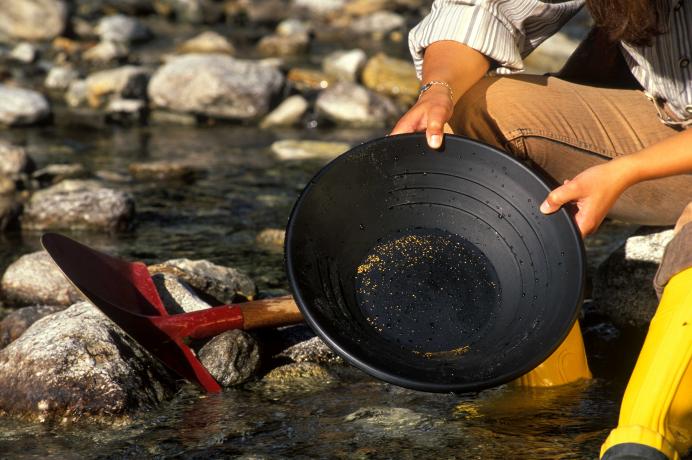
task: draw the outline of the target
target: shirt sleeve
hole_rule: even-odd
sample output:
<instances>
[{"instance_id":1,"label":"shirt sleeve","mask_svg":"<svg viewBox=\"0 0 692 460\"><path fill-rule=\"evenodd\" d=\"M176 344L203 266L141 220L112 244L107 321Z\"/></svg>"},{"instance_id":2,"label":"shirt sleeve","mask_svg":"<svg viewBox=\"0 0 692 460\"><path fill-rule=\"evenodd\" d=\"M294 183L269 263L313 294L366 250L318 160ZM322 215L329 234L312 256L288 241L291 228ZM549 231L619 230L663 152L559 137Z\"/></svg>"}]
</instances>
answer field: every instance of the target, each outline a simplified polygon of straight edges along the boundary
<instances>
[{"instance_id":1,"label":"shirt sleeve","mask_svg":"<svg viewBox=\"0 0 692 460\"><path fill-rule=\"evenodd\" d=\"M584 0L551 1L529 0L435 0L432 6L431 12L409 32L409 46L419 79L422 75L423 56L425 48L434 42L444 40L453 40L464 44L479 51L494 61L494 66L496 73L509 73L524 70L523 59L541 43L561 28L585 4Z\"/></svg>"}]
</instances>

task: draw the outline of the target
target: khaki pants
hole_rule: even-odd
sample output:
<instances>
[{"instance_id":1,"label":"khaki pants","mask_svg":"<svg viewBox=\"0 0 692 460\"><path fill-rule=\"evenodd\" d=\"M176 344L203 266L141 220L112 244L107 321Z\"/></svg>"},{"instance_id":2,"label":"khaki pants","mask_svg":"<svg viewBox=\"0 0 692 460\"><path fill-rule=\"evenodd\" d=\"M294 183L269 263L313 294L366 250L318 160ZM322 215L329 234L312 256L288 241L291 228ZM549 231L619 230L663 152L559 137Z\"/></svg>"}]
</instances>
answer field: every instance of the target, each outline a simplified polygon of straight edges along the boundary
<instances>
[{"instance_id":1,"label":"khaki pants","mask_svg":"<svg viewBox=\"0 0 692 460\"><path fill-rule=\"evenodd\" d=\"M640 90L603 88L572 83L554 77L524 75L518 76L484 78L464 95L457 105L450 124L453 132L483 141L501 148L522 159L529 160L561 184L564 179L571 179L586 168L606 161L617 156L630 154L676 133L675 129L662 124L658 119L655 108ZM692 198L692 175L684 175L640 183L627 190L613 207L609 216L620 220L647 225L673 225Z\"/></svg>"}]
</instances>

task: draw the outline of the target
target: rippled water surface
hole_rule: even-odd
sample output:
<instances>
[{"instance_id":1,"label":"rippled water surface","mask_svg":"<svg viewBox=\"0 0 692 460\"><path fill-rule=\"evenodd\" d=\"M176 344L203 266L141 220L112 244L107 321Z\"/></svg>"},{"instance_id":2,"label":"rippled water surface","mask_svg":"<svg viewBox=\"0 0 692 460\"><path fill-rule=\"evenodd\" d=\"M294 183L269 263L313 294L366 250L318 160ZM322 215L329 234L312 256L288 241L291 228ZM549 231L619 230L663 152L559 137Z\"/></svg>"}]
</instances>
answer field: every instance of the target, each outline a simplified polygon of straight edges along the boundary
<instances>
[{"instance_id":1,"label":"rippled water surface","mask_svg":"<svg viewBox=\"0 0 692 460\"><path fill-rule=\"evenodd\" d=\"M332 378L309 381L289 387L254 384L207 398L186 385L172 402L136 418L133 423L119 427L77 424L66 426L30 424L0 418L0 458L130 458L153 457L213 458L232 457L255 458L315 457L326 458L524 458L567 459L596 458L599 446L616 420L620 396L642 338L642 331L613 332L593 318L582 324L596 381L547 390L531 390L507 386L472 395L424 394L381 383L349 368L334 368ZM321 161L277 162L268 147L276 139L313 137L356 143L384 133L380 131L266 131L238 126L225 125L200 128L160 127L97 130L86 127L51 127L12 131L3 135L26 146L39 165L67 162L82 162L91 172L104 171L126 174L129 163L170 158L193 158L209 172L192 183L170 182L111 182L112 187L132 191L136 201L137 217L134 230L124 234L71 233L79 240L127 258L153 262L176 257L204 258L246 270L256 281L261 290L287 288L281 254L257 247L254 236L265 227L283 228L295 197L320 166ZM0 236L0 270L21 254L39 249L38 234L13 232ZM591 267L633 229L612 223L588 243Z\"/></svg>"}]
</instances>

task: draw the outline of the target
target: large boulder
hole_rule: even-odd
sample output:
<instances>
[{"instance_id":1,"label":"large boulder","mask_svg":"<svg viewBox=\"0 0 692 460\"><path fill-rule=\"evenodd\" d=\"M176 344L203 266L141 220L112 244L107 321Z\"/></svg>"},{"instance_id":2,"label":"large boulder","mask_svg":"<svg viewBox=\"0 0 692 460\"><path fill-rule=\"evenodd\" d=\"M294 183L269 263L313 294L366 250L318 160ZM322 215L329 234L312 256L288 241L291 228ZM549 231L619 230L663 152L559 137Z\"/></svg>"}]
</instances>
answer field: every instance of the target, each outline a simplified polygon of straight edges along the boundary
<instances>
[{"instance_id":1,"label":"large boulder","mask_svg":"<svg viewBox=\"0 0 692 460\"><path fill-rule=\"evenodd\" d=\"M398 112L396 107L392 101L359 85L348 82L339 82L320 93L316 102L316 108L322 115L338 124L357 126L382 126L387 124L397 116Z\"/></svg>"},{"instance_id":2,"label":"large boulder","mask_svg":"<svg viewBox=\"0 0 692 460\"><path fill-rule=\"evenodd\" d=\"M0 351L0 413L41 421L86 418L104 419L112 421L116 418L125 418L139 410L154 407L174 393L175 385L172 376L135 342L91 304L83 302L37 321L19 338Z\"/></svg>"},{"instance_id":3,"label":"large boulder","mask_svg":"<svg viewBox=\"0 0 692 460\"><path fill-rule=\"evenodd\" d=\"M0 286L4 303L11 306L46 305L69 306L82 299L81 295L65 277L46 251L39 251L23 255L9 266L4 273L0 282Z\"/></svg>"},{"instance_id":4,"label":"large boulder","mask_svg":"<svg viewBox=\"0 0 692 460\"><path fill-rule=\"evenodd\" d=\"M22 88L12 87L0 84L0 125L28 125L42 120L50 114L50 107L47 100L42 94L32 90Z\"/></svg>"},{"instance_id":5,"label":"large boulder","mask_svg":"<svg viewBox=\"0 0 692 460\"><path fill-rule=\"evenodd\" d=\"M90 106L95 108L103 106L111 99L142 99L146 98L147 86L150 72L146 68L137 66L127 65L118 68L101 71L90 74L86 80L87 100Z\"/></svg>"},{"instance_id":6,"label":"large boulder","mask_svg":"<svg viewBox=\"0 0 692 460\"><path fill-rule=\"evenodd\" d=\"M22 228L34 230L63 229L118 231L128 229L134 217L134 202L131 196L124 192L110 189L92 181L74 180L65 180L49 188L34 193L29 200L21 219Z\"/></svg>"},{"instance_id":7,"label":"large boulder","mask_svg":"<svg viewBox=\"0 0 692 460\"><path fill-rule=\"evenodd\" d=\"M625 244L611 254L599 267L595 276L593 289L594 311L607 317L618 327L634 326L640 328L646 327L656 311L658 301L652 281L667 245L673 236L673 230L656 231L649 229L644 229L626 240Z\"/></svg>"},{"instance_id":8,"label":"large boulder","mask_svg":"<svg viewBox=\"0 0 692 460\"><path fill-rule=\"evenodd\" d=\"M227 55L215 54L189 54L172 59L155 73L149 84L149 96L155 106L174 111L205 115L211 117L244 120L260 117L268 112L271 98L282 88L284 77L276 68L253 61L235 59Z\"/></svg>"},{"instance_id":9,"label":"large boulder","mask_svg":"<svg viewBox=\"0 0 692 460\"><path fill-rule=\"evenodd\" d=\"M65 29L68 9L65 2L61 0L0 0L0 35L5 35L14 39L37 40L49 40L56 37Z\"/></svg>"}]
</instances>

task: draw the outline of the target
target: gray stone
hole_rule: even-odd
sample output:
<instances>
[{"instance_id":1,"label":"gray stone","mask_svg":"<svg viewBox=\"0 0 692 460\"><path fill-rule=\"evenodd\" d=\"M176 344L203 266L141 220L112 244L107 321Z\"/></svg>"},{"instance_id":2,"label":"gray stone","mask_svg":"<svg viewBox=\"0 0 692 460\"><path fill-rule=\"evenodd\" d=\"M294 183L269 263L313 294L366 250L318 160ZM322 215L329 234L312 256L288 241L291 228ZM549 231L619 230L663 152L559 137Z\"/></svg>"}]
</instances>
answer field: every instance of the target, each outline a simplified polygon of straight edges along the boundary
<instances>
[{"instance_id":1,"label":"gray stone","mask_svg":"<svg viewBox=\"0 0 692 460\"><path fill-rule=\"evenodd\" d=\"M316 108L324 116L339 124L355 126L381 126L386 125L398 115L397 109L392 101L357 84L345 82L339 82L320 93L316 102Z\"/></svg>"},{"instance_id":2,"label":"gray stone","mask_svg":"<svg viewBox=\"0 0 692 460\"><path fill-rule=\"evenodd\" d=\"M173 394L175 386L170 374L135 342L91 304L83 302L37 321L16 340L0 352L0 413L41 421L53 420L92 419L112 421L127 418L139 410L153 408Z\"/></svg>"},{"instance_id":3,"label":"gray stone","mask_svg":"<svg viewBox=\"0 0 692 460\"><path fill-rule=\"evenodd\" d=\"M109 101L106 107L107 120L111 122L123 124L141 123L145 121L146 115L147 105L145 101L140 99L126 99L114 98Z\"/></svg>"},{"instance_id":4,"label":"gray stone","mask_svg":"<svg viewBox=\"0 0 692 460\"><path fill-rule=\"evenodd\" d=\"M139 180L191 180L201 174L202 170L190 160L162 160L158 161L134 163L129 165L129 170L133 177Z\"/></svg>"},{"instance_id":5,"label":"gray stone","mask_svg":"<svg viewBox=\"0 0 692 460\"><path fill-rule=\"evenodd\" d=\"M89 75L86 80L87 90L87 99L90 106L96 108L106 105L109 100L114 99L146 99L147 87L149 76L149 70L143 67L127 65L118 68L101 71Z\"/></svg>"},{"instance_id":6,"label":"gray stone","mask_svg":"<svg viewBox=\"0 0 692 460\"><path fill-rule=\"evenodd\" d=\"M283 85L284 77L276 68L250 61L235 59L229 56L216 54L191 54L174 58L156 71L149 84L149 96L155 106L174 111L200 114L212 117L245 120L260 117L267 113L272 96L278 92Z\"/></svg>"},{"instance_id":7,"label":"gray stone","mask_svg":"<svg viewBox=\"0 0 692 460\"><path fill-rule=\"evenodd\" d=\"M252 299L257 292L254 282L244 273L234 268L217 265L205 260L174 259L149 267L151 273L167 273L177 277L191 286L198 291L212 297L220 303L229 304L242 300Z\"/></svg>"},{"instance_id":8,"label":"gray stone","mask_svg":"<svg viewBox=\"0 0 692 460\"><path fill-rule=\"evenodd\" d=\"M200 349L198 356L201 363L221 386L226 387L242 384L255 376L260 368L260 351L257 341L249 334L240 330L232 330L223 333L213 338Z\"/></svg>"},{"instance_id":9,"label":"gray stone","mask_svg":"<svg viewBox=\"0 0 692 460\"><path fill-rule=\"evenodd\" d=\"M44 187L56 184L67 179L73 179L84 178L88 174L85 168L82 164L51 164L34 172L32 175L32 179L38 182L39 186Z\"/></svg>"},{"instance_id":10,"label":"gray stone","mask_svg":"<svg viewBox=\"0 0 692 460\"><path fill-rule=\"evenodd\" d=\"M206 31L186 41L178 47L178 52L182 54L192 54L197 53L210 54L226 54L231 55L235 54L235 49L231 42L225 37L214 31Z\"/></svg>"},{"instance_id":11,"label":"gray stone","mask_svg":"<svg viewBox=\"0 0 692 460\"><path fill-rule=\"evenodd\" d=\"M303 9L316 16L325 16L336 12L342 9L347 4L346 0L293 0L293 5L299 9Z\"/></svg>"},{"instance_id":12,"label":"gray stone","mask_svg":"<svg viewBox=\"0 0 692 460\"><path fill-rule=\"evenodd\" d=\"M0 0L0 35L4 34L12 38L36 41L53 39L63 31L66 25L68 8L63 0Z\"/></svg>"},{"instance_id":13,"label":"gray stone","mask_svg":"<svg viewBox=\"0 0 692 460\"><path fill-rule=\"evenodd\" d=\"M303 32L287 36L275 34L264 36L258 43L257 48L260 54L269 57L279 57L300 55L307 51L310 42L308 34Z\"/></svg>"},{"instance_id":14,"label":"gray stone","mask_svg":"<svg viewBox=\"0 0 692 460\"><path fill-rule=\"evenodd\" d=\"M24 148L12 144L4 141L0 141L0 175L12 177L16 177L21 174L28 173L34 169L34 163L30 156L26 152Z\"/></svg>"},{"instance_id":15,"label":"gray stone","mask_svg":"<svg viewBox=\"0 0 692 460\"><path fill-rule=\"evenodd\" d=\"M332 159L345 152L350 148L350 144L339 142L319 141L309 140L287 139L274 142L271 146L271 149L279 159L284 160L321 159Z\"/></svg>"},{"instance_id":16,"label":"gray stone","mask_svg":"<svg viewBox=\"0 0 692 460\"><path fill-rule=\"evenodd\" d=\"M291 96L286 99L262 120L261 127L266 128L278 126L291 126L297 124L307 110L309 105L308 101L302 96L297 94Z\"/></svg>"},{"instance_id":17,"label":"gray stone","mask_svg":"<svg viewBox=\"0 0 692 460\"><path fill-rule=\"evenodd\" d=\"M0 349L5 347L18 338L36 321L44 317L65 309L65 307L57 306L45 306L29 306L18 309L5 316L0 323Z\"/></svg>"},{"instance_id":18,"label":"gray stone","mask_svg":"<svg viewBox=\"0 0 692 460\"><path fill-rule=\"evenodd\" d=\"M102 41L85 51L82 56L87 61L98 63L107 63L125 58L129 55L130 51L129 47L125 43L106 41Z\"/></svg>"},{"instance_id":19,"label":"gray stone","mask_svg":"<svg viewBox=\"0 0 692 460\"><path fill-rule=\"evenodd\" d=\"M3 275L0 284L3 298L6 304L16 306L39 305L47 305L68 306L82 299L81 295L66 278L50 257L46 251L38 251L21 257L10 265Z\"/></svg>"},{"instance_id":20,"label":"gray stone","mask_svg":"<svg viewBox=\"0 0 692 460\"><path fill-rule=\"evenodd\" d=\"M42 120L50 114L50 110L49 103L43 95L35 91L27 89L12 87L0 84L0 124L9 125L28 125Z\"/></svg>"},{"instance_id":21,"label":"gray stone","mask_svg":"<svg viewBox=\"0 0 692 460\"><path fill-rule=\"evenodd\" d=\"M69 87L71 83L79 78L79 72L70 66L55 66L57 67L52 67L48 73L44 82L44 86L49 89L60 90L65 90Z\"/></svg>"},{"instance_id":22,"label":"gray stone","mask_svg":"<svg viewBox=\"0 0 692 460\"><path fill-rule=\"evenodd\" d=\"M174 276L163 273L157 273L152 276L152 280L163 303L169 314L177 314L202 310L212 307L200 298L189 285Z\"/></svg>"},{"instance_id":23,"label":"gray stone","mask_svg":"<svg viewBox=\"0 0 692 460\"><path fill-rule=\"evenodd\" d=\"M35 46L30 43L22 42L15 46L10 53L10 57L15 60L25 63L30 63L34 62L37 57L38 52Z\"/></svg>"},{"instance_id":24,"label":"gray stone","mask_svg":"<svg viewBox=\"0 0 692 460\"><path fill-rule=\"evenodd\" d=\"M632 326L640 328L646 327L655 313L658 303L652 282L666 246L672 237L672 229L661 232L650 229L643 229L626 241L624 245L614 252L598 267L594 280L593 290L594 306L593 311L606 316L618 327Z\"/></svg>"},{"instance_id":25,"label":"gray stone","mask_svg":"<svg viewBox=\"0 0 692 460\"><path fill-rule=\"evenodd\" d=\"M65 95L65 100L68 105L73 108L82 106L86 105L87 101L87 85L86 80L82 79L78 79L71 82Z\"/></svg>"},{"instance_id":26,"label":"gray stone","mask_svg":"<svg viewBox=\"0 0 692 460\"><path fill-rule=\"evenodd\" d=\"M350 30L358 34L367 35L383 35L398 29L403 29L406 25L406 21L404 17L396 13L388 11L378 11L371 14L358 18L351 23Z\"/></svg>"},{"instance_id":27,"label":"gray stone","mask_svg":"<svg viewBox=\"0 0 692 460\"><path fill-rule=\"evenodd\" d=\"M19 203L11 197L5 196L0 196L0 232L10 228L15 228L18 224L18 219L21 213L22 207L20 203ZM6 190L6 192L11 192L11 190ZM0 175L0 179L4 178ZM1 183L0 187L2 187Z\"/></svg>"},{"instance_id":28,"label":"gray stone","mask_svg":"<svg viewBox=\"0 0 692 460\"><path fill-rule=\"evenodd\" d=\"M353 49L351 50L343 50L332 52L324 58L322 65L323 69L326 73L335 77L336 79L344 81L355 82L358 80L360 73L364 67L367 60L367 55L362 49Z\"/></svg>"},{"instance_id":29,"label":"gray stone","mask_svg":"<svg viewBox=\"0 0 692 460\"><path fill-rule=\"evenodd\" d=\"M318 337L314 337L308 340L300 342L282 351L278 356L288 358L295 362L301 363L308 362L319 364L344 364L343 359L337 355Z\"/></svg>"},{"instance_id":30,"label":"gray stone","mask_svg":"<svg viewBox=\"0 0 692 460\"><path fill-rule=\"evenodd\" d=\"M294 391L303 389L317 389L330 384L336 381L336 377L326 369L318 364L305 362L294 363L278 367L273 369L267 374L262 379L264 383L276 387Z\"/></svg>"},{"instance_id":31,"label":"gray stone","mask_svg":"<svg viewBox=\"0 0 692 460\"><path fill-rule=\"evenodd\" d=\"M35 230L61 229L115 231L124 230L129 227L134 216L134 202L131 196L125 192L113 190L92 182L75 180L65 180L47 189L36 192L31 196L21 217L22 228Z\"/></svg>"},{"instance_id":32,"label":"gray stone","mask_svg":"<svg viewBox=\"0 0 692 460\"><path fill-rule=\"evenodd\" d=\"M95 30L101 40L105 42L128 43L146 41L151 37L151 33L149 29L139 21L134 18L120 14L103 17L99 22Z\"/></svg>"}]
</instances>

